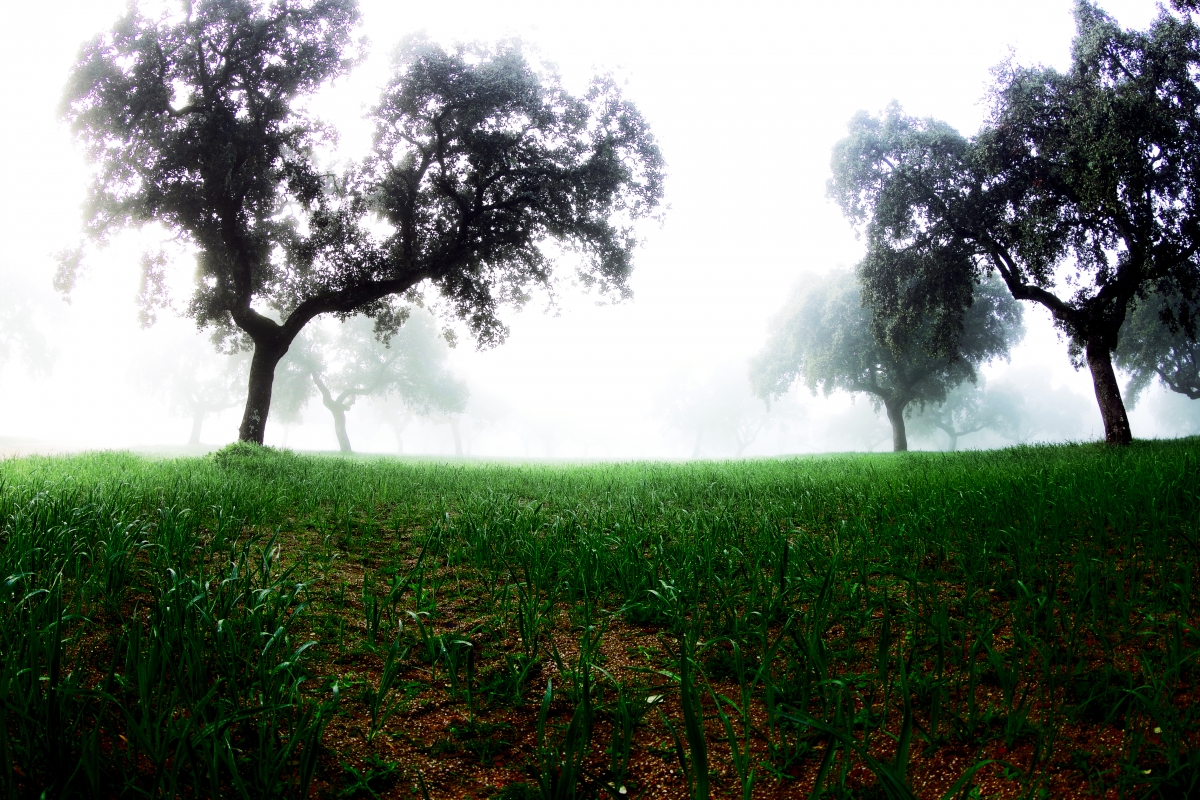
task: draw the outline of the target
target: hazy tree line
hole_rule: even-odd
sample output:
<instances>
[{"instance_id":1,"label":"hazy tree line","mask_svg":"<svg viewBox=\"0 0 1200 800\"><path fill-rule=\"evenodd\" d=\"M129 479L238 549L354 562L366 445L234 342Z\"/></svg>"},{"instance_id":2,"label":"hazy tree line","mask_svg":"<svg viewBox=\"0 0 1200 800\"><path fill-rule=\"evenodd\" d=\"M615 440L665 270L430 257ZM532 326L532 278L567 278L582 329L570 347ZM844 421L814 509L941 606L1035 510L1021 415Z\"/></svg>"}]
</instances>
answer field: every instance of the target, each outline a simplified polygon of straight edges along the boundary
<instances>
[{"instance_id":1,"label":"hazy tree line","mask_svg":"<svg viewBox=\"0 0 1200 800\"><path fill-rule=\"evenodd\" d=\"M68 294L93 247L122 229L158 226L197 257L197 279L185 313L211 335L224 359L189 350L164 361L158 375L173 408L192 417L192 442L212 415L241 404L240 439L261 443L269 415L286 425L319 398L345 452L351 449L346 413L368 397L402 443L406 422L418 416L449 424L461 453L458 423L468 391L448 370L439 319L458 319L480 347L500 344L508 333L498 314L557 284L553 242L579 254L576 277L603 296L627 298L637 220L660 212L664 162L646 122L612 82L598 77L582 96L573 96L515 45L445 48L416 37L399 49L391 77L373 110L374 146L367 158L334 170L329 127L303 111L303 101L358 61L356 0L200 0L158 19L131 8L112 30L85 45L66 88L62 112L97 168L85 212L89 245L62 253L56 286ZM989 95L990 115L975 136L965 137L940 120L911 118L895 103L878 116L858 114L833 153L828 192L863 238L867 253L852 271L808 281L774 318L768 343L750 364L750 383L731 375L692 390L669 410L676 426L694 438L693 455L718 440L740 455L781 419L767 410L793 387L863 395L888 418L894 450L907 449L909 433L943 437L948 449L984 429L1013 440L1031 434L1021 398L986 384L979 369L1008 355L1023 334L1022 301L1046 307L1063 336L1072 365L1089 370L1108 443L1131 440L1127 410L1154 381L1187 398L1200 399L1196 311L1200 302L1200 190L1194 165L1200 162L1200 34L1187 1L1163 11L1146 32L1122 30L1093 3L1079 1L1069 70L1001 64ZM0 310L0 357L40 352L26 309L10 295ZM173 261L160 254L143 258L143 313L169 302L163 287ZM1122 394L1116 368L1129 378Z\"/></svg>"}]
</instances>

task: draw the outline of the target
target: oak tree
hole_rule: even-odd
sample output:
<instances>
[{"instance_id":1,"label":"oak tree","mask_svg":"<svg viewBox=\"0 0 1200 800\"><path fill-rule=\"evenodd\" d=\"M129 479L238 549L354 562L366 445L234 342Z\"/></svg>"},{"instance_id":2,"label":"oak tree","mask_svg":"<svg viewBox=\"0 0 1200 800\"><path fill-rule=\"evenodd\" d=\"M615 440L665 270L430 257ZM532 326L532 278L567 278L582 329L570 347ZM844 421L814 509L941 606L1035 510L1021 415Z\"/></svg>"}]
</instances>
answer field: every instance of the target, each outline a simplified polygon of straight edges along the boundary
<instances>
[{"instance_id":1,"label":"oak tree","mask_svg":"<svg viewBox=\"0 0 1200 800\"><path fill-rule=\"evenodd\" d=\"M948 440L948 451L956 452L961 437L988 430L1010 439L1016 438L1023 419L1021 399L1009 392L1000 392L988 389L984 377L980 374L974 382L966 382L948 392L945 400L941 403L925 407L914 420L918 427L940 431Z\"/></svg>"},{"instance_id":2,"label":"oak tree","mask_svg":"<svg viewBox=\"0 0 1200 800\"><path fill-rule=\"evenodd\" d=\"M1200 141L1200 30L1189 20L1163 11L1147 32L1124 31L1093 5L1079 0L1071 67L1066 71L1005 65L998 69L991 117L975 137L966 139L944 123L905 116L895 104L879 118L861 114L852 121L850 135L835 148L830 193L875 244L908 253L959 253L964 256L945 263L929 258L884 263L895 274L864 273L865 290L875 301L876 285L908 287L912 314L930 314L952 328L958 322L971 286L989 273L998 272L1014 298L1043 304L1066 335L1072 362L1089 367L1108 443L1127 443L1132 436L1111 359L1133 298L1153 289L1193 302L1200 288ZM1183 304L1172 313L1186 315Z\"/></svg>"},{"instance_id":3,"label":"oak tree","mask_svg":"<svg viewBox=\"0 0 1200 800\"><path fill-rule=\"evenodd\" d=\"M836 390L869 394L873 402L884 407L893 431L893 450L908 450L905 416L917 408L945 401L948 392L965 381L974 380L978 365L1004 355L1023 332L1019 307L994 280L979 285L962 319L963 329L952 340L934 344L937 328L934 324L891 325L892 344L885 341L888 326L872 319L876 316L863 300L856 274L833 273L821 280L807 280L775 319L767 346L751 364L751 382L758 395L766 399L783 395L799 379L815 394L819 387L827 395Z\"/></svg>"},{"instance_id":4,"label":"oak tree","mask_svg":"<svg viewBox=\"0 0 1200 800\"><path fill-rule=\"evenodd\" d=\"M384 343L376 337L372 320L358 316L339 324L330 337L312 335L302 338L280 365L283 374L304 373L333 419L335 434L342 452L352 452L346 425L346 413L363 398L396 399L416 415L436 415L459 414L465 410L468 394L466 384L450 372L446 365L447 347L430 313L418 310L404 309L406 319L397 332ZM300 406L311 396L311 391L304 391Z\"/></svg>"},{"instance_id":5,"label":"oak tree","mask_svg":"<svg viewBox=\"0 0 1200 800\"><path fill-rule=\"evenodd\" d=\"M199 270L188 312L199 324L253 349L240 439L262 443L271 399L274 370L304 326L320 314L369 316L383 337L398 327L398 296L431 288L484 347L502 341L507 331L497 315L504 304L522 304L535 287L554 287L553 241L577 253L581 281L612 297L625 298L636 240L633 221L656 211L662 196L662 157L644 120L609 79L597 79L583 96L574 96L529 63L518 46L443 48L418 38L398 51L394 73L372 114L376 129L371 156L334 175L318 156L332 144L332 129L304 112L306 98L351 68L359 53L352 36L360 15L355 0L185 0L181 12L151 19L132 8L112 30L85 45L68 82L63 111L97 168L86 212L88 232L100 240L120 228L158 225L195 252ZM69 287L78 258L66 258L60 284Z\"/></svg>"}]
</instances>

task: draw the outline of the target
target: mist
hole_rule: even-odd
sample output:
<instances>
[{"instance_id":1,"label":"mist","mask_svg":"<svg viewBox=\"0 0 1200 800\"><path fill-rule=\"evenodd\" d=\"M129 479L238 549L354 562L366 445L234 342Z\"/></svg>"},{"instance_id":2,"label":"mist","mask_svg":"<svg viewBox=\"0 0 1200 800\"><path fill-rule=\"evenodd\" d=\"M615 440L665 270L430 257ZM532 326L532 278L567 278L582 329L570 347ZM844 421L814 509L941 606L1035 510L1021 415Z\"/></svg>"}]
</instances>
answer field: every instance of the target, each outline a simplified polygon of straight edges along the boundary
<instances>
[{"instance_id":1,"label":"mist","mask_svg":"<svg viewBox=\"0 0 1200 800\"><path fill-rule=\"evenodd\" d=\"M360 397L346 411L347 436L358 453L539 459L728 458L891 449L888 420L866 395L812 393L800 383L768 405L751 392L747 371L785 297L815 276L856 264L866 248L826 194L831 149L860 108L876 114L895 98L910 114L942 118L969 136L983 121L991 69L1012 53L1019 64L1067 65L1073 29L1070 0L978 3L870 2L842 11L825 4L657 5L617 2L584 7L532 2L405 4L362 2L367 61L313 99L309 110L339 129L330 164L360 159L369 149L371 129L363 117L388 75L388 55L404 37L423 32L437 42L522 40L576 92L595 74L612 73L648 121L667 161L666 203L661 224L642 224L632 280L633 299L610 305L569 281L504 315L511 334L497 347L478 351L463 325L441 317L456 344L436 357L467 390L464 409L449 411L391 390ZM0 219L0 455L121 447L162 453L203 451L235 441L246 393L237 356L222 355L184 313L195 269L193 255L168 248L167 302L150 325L140 314L140 255L162 238L161 230L122 234L87 255L86 268L67 300L53 286L57 254L81 239L81 207L92 172L57 111L66 77L81 43L110 27L125 8L125 0L23 4L10 10L0 39L6 187ZM962 435L956 449L1003 447L1018 443L1099 440L1104 434L1089 375L1070 366L1066 346L1043 308L1025 303L1025 336L1009 355L981 367L979 386L1015 408L1005 424ZM266 445L332 452L340 447L329 412L315 392L289 411L272 409ZM1129 410L1138 439L1200 434L1200 404L1155 384ZM1145 28L1158 11L1154 0L1109 1L1101 5L1125 27ZM948 435L919 417L909 430L912 449L948 450ZM343 323L322 316L313 333L335 339ZM346 359L330 355L329 370L341 369Z\"/></svg>"}]
</instances>

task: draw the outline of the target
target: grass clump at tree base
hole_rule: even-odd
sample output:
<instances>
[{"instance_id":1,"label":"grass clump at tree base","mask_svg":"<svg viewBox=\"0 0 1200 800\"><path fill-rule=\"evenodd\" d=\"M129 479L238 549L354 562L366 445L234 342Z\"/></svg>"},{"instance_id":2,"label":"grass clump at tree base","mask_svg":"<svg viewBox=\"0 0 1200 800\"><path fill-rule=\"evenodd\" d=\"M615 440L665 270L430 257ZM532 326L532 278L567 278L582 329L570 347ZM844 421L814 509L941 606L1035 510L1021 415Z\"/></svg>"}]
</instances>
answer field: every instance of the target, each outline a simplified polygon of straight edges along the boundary
<instances>
[{"instance_id":1,"label":"grass clump at tree base","mask_svg":"<svg viewBox=\"0 0 1200 800\"><path fill-rule=\"evenodd\" d=\"M754 461L559 466L337 459L238 445L202 459L153 460L117 453L0 462L0 693L0 786L6 796L479 797L1107 797L1189 797L1200 788L1197 439L1112 448L1083 445L968 453L813 457Z\"/></svg>"}]
</instances>

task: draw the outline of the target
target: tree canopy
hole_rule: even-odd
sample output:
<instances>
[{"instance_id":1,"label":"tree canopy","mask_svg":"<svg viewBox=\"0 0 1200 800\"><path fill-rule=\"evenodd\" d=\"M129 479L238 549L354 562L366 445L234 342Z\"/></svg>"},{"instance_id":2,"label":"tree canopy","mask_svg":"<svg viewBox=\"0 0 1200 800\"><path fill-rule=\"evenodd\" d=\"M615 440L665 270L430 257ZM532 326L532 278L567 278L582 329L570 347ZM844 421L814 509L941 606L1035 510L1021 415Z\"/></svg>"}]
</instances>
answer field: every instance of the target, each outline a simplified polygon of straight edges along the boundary
<instances>
[{"instance_id":1,"label":"tree canopy","mask_svg":"<svg viewBox=\"0 0 1200 800\"><path fill-rule=\"evenodd\" d=\"M1072 362L1089 366L1109 443L1127 443L1132 436L1111 361L1130 303L1150 289L1194 301L1200 288L1200 171L1200 89L1194 77L1200 66L1200 32L1190 20L1162 12L1147 32L1124 31L1092 4L1080 0L1075 9L1077 28L1069 71L1003 65L997 72L990 120L969 140L944 123L905 116L895 104L879 117L860 114L851 121L850 134L835 149L830 193L877 247L904 253L953 254L953 258L890 259L881 262L889 271L864 272L865 293L874 301L899 285L910 289L897 303L913 314L928 314L947 330L959 325L972 284L997 272L1014 298L1044 304L1068 339ZM1189 308L1182 304L1171 312L1185 325Z\"/></svg>"},{"instance_id":2,"label":"tree canopy","mask_svg":"<svg viewBox=\"0 0 1200 800\"><path fill-rule=\"evenodd\" d=\"M927 321L907 326L874 323L872 310L864 304L857 276L851 273L834 272L820 280L807 280L771 324L771 333L765 349L751 362L750 380L755 392L765 399L782 395L799 379L815 394L819 387L827 395L836 390L866 394L885 409L893 430L893 446L896 451L908 450L905 415L915 408L943 402L952 388L975 377L977 367L990 359L1006 356L1010 347L1022 334L1020 307L994 279L977 286L972 302L962 317L962 329L951 341L933 345L939 333L935 324ZM894 343L884 343L880 333L890 329Z\"/></svg>"},{"instance_id":3,"label":"tree canopy","mask_svg":"<svg viewBox=\"0 0 1200 800\"><path fill-rule=\"evenodd\" d=\"M655 213L662 196L662 158L646 123L610 80L597 79L583 96L575 97L529 63L516 43L492 49L464 46L450 51L418 38L399 50L393 75L372 115L377 129L371 156L336 175L322 165L319 155L332 141L331 127L303 113L303 99L351 68L359 54L352 35L360 15L355 0L194 0L176 14L150 20L132 8L111 31L86 44L68 82L63 111L98 168L87 207L88 232L100 241L119 228L157 224L196 253L199 268L188 314L253 354L240 439L262 443L276 366L300 331L318 314L368 315L384 338L400 324L398 297L431 286L483 346L499 343L507 333L497 313L504 304L523 304L533 288L554 286L554 263L545 244L552 240L580 253L580 280L613 298L627 297L637 218ZM69 290L79 258L64 258L59 284ZM170 268L162 259L147 259L150 272Z\"/></svg>"}]
</instances>

